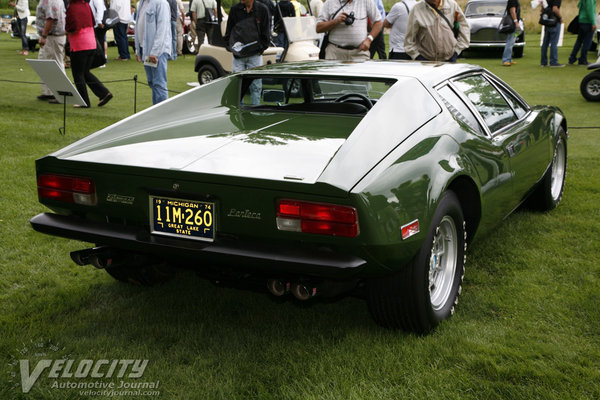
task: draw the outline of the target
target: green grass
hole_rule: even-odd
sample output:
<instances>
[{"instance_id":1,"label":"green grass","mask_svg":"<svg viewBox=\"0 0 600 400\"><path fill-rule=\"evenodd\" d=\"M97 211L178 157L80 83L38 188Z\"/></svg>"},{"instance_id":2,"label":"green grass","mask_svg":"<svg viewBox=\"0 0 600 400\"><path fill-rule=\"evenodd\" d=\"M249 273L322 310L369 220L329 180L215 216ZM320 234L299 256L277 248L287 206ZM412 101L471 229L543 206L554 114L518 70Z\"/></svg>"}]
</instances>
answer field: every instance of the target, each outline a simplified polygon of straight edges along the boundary
<instances>
[{"instance_id":1,"label":"green grass","mask_svg":"<svg viewBox=\"0 0 600 400\"><path fill-rule=\"evenodd\" d=\"M68 109L67 134L61 137L62 107L38 101L39 85L11 83L3 80L37 81L35 74L17 52L20 42L3 33L0 37L0 173L0 399L58 399L91 398L75 390L50 388L54 381L44 373L28 394L21 393L18 359L32 360L31 370L40 359L149 359L148 368L140 381L160 381L158 398L176 399L600 399L600 267L597 262L600 213L600 104L587 103L579 93L579 84L586 71L583 67L539 68L539 37L530 36L524 58L511 68L501 67L499 57L462 60L486 66L518 90L530 104L556 104L565 112L570 127L596 127L592 129L570 129L568 175L562 204L550 214L517 211L491 234L470 246L464 288L455 316L426 338L382 329L373 323L362 300L349 297L332 302L318 301L308 304L275 301L267 294L216 287L188 272L157 288L140 288L118 283L102 271L73 265L68 252L85 248L87 244L42 235L31 230L28 219L46 209L36 201L34 160L133 113L133 82L107 83L115 98L106 107L81 110ZM192 56L169 63L169 89L186 91L186 82L195 81ZM112 63L95 73L104 81L130 79L136 74L145 82L143 67L136 62ZM151 105L149 88L138 85L138 111ZM574 38L568 35L558 57L565 62ZM118 379L86 380L118 383ZM111 60L117 51L110 48Z\"/></svg>"}]
</instances>

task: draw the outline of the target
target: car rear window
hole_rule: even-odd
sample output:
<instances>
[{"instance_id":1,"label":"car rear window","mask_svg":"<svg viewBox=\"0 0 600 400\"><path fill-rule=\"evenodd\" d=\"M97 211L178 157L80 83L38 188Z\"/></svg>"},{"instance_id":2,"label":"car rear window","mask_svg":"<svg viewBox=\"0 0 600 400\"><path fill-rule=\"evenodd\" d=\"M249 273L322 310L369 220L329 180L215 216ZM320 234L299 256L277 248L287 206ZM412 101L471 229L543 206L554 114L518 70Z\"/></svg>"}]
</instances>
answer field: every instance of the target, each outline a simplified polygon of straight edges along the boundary
<instances>
[{"instance_id":1,"label":"car rear window","mask_svg":"<svg viewBox=\"0 0 600 400\"><path fill-rule=\"evenodd\" d=\"M240 105L252 109L259 109L292 112L315 113L334 113L354 115L364 115L396 81L392 80L382 80L327 77L317 78L309 77L266 77L245 77L242 82L240 98Z\"/></svg>"}]
</instances>

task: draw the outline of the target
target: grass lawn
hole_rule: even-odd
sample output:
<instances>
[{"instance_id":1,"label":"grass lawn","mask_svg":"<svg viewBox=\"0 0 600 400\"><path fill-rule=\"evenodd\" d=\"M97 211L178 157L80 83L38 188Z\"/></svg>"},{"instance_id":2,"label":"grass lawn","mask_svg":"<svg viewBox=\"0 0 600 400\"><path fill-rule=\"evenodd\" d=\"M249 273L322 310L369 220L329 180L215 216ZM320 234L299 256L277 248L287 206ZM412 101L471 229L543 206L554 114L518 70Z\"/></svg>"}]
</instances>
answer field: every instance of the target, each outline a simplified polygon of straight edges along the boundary
<instances>
[{"instance_id":1,"label":"grass lawn","mask_svg":"<svg viewBox=\"0 0 600 400\"><path fill-rule=\"evenodd\" d=\"M600 103L587 103L579 93L579 83L587 72L584 67L539 68L539 36L529 35L525 55L515 66L502 68L499 56L459 60L485 66L513 86L531 104L556 104L565 112L570 129L568 175L562 204L548 215L521 211L508 218L498 229L469 248L463 294L455 316L426 338L383 329L373 324L364 301L350 297L331 302L317 301L307 304L275 301L270 295L215 286L188 272L156 288L139 288L116 282L102 271L74 265L68 253L89 245L43 235L31 230L28 219L46 209L37 202L34 160L133 113L134 75L146 82L140 63L111 61L104 69L94 70L116 97L105 108L67 109L67 135L57 133L62 123L62 106L38 101L37 76L17 52L21 42L0 33L0 299L0 399L65 399L106 397L75 389L55 387L68 382L113 385L147 382L158 387L122 394L114 398L230 399L600 399L600 265L595 261L600 249ZM43 372L28 394L21 391L20 360L29 360L30 373L40 360L74 360L76 366L87 360L149 360L142 377L78 378L53 378L50 368ZM169 63L168 80L170 90L183 91L196 79L191 56ZM150 89L138 83L137 110L150 106ZM560 62L565 62L575 38L568 36L559 52ZM110 60L116 57L116 48L110 48Z\"/></svg>"}]
</instances>

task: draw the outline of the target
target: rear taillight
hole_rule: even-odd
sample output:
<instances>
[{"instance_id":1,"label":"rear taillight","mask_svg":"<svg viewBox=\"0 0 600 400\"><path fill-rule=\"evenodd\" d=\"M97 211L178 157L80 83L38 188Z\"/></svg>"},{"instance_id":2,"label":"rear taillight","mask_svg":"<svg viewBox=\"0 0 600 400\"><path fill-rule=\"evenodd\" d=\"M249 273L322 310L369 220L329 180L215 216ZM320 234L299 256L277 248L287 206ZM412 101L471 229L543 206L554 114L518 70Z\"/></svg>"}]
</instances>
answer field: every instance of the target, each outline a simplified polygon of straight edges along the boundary
<instances>
[{"instance_id":1,"label":"rear taillight","mask_svg":"<svg viewBox=\"0 0 600 400\"><path fill-rule=\"evenodd\" d=\"M49 199L85 205L95 205L97 202L95 187L93 180L88 178L49 174L43 174L38 176L38 194L40 198Z\"/></svg>"},{"instance_id":2,"label":"rear taillight","mask_svg":"<svg viewBox=\"0 0 600 400\"><path fill-rule=\"evenodd\" d=\"M353 207L341 205L308 202L292 200L280 200L277 205L277 226L279 230L329 235L348 237L356 237L359 232L357 211Z\"/></svg>"}]
</instances>

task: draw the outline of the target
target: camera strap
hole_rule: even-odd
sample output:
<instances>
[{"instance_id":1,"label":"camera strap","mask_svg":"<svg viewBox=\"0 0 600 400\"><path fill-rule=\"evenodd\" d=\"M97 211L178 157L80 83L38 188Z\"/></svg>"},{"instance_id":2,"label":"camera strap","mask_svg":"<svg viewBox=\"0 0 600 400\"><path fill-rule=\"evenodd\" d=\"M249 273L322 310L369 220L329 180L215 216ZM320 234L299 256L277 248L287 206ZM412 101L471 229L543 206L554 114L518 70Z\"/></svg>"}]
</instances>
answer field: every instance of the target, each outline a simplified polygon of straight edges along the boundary
<instances>
[{"instance_id":1,"label":"camera strap","mask_svg":"<svg viewBox=\"0 0 600 400\"><path fill-rule=\"evenodd\" d=\"M336 10L334 14L333 14L331 19L334 19L338 12L339 13L349 2L349 0L348 0L343 4L342 5L342 6Z\"/></svg>"}]
</instances>

